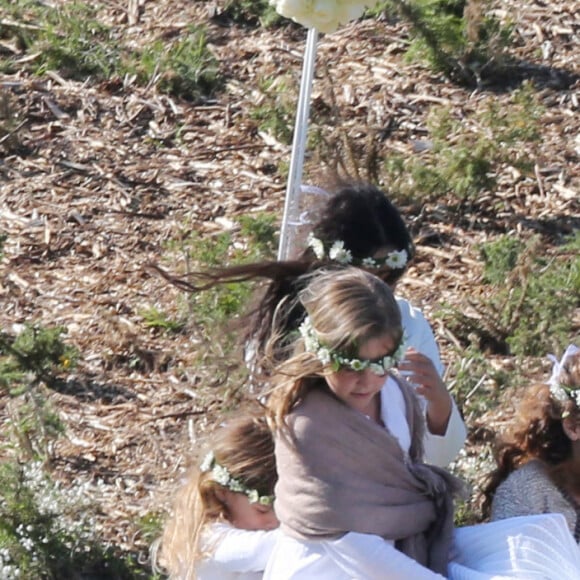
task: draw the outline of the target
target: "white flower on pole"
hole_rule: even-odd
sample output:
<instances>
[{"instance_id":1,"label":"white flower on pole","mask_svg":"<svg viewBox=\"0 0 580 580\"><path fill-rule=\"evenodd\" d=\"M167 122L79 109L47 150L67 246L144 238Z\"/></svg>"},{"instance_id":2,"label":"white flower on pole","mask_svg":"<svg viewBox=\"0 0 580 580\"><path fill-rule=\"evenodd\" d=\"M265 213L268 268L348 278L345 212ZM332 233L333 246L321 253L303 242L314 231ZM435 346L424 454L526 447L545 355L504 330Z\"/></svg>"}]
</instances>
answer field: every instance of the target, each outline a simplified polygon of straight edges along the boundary
<instances>
[{"instance_id":1,"label":"white flower on pole","mask_svg":"<svg viewBox=\"0 0 580 580\"><path fill-rule=\"evenodd\" d=\"M335 31L338 27L362 16L366 8L373 2L356 0L270 0L270 4L275 7L276 11L283 16L291 19L307 28L314 28L323 33L330 33Z\"/></svg>"}]
</instances>

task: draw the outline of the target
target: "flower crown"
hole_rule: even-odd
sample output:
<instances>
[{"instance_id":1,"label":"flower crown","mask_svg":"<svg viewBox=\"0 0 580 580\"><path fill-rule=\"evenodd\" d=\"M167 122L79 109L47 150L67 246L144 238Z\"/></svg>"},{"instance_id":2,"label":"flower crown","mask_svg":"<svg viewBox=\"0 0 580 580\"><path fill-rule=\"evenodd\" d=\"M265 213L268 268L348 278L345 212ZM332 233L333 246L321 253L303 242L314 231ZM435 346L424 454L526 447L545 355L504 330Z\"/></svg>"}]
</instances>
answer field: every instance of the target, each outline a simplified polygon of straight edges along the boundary
<instances>
[{"instance_id":1,"label":"flower crown","mask_svg":"<svg viewBox=\"0 0 580 580\"><path fill-rule=\"evenodd\" d=\"M347 367L355 371L362 371L368 368L375 374L381 376L385 374L390 369L396 366L403 357L406 350L404 337L394 354L386 356L379 360L372 361L367 359L348 358L323 346L320 342L309 317L307 316L299 328L300 333L304 340L306 351L315 354L318 360L324 365L331 364L334 370L337 371L342 367Z\"/></svg>"},{"instance_id":2,"label":"flower crown","mask_svg":"<svg viewBox=\"0 0 580 580\"><path fill-rule=\"evenodd\" d=\"M548 357L553 363L552 373L548 383L550 386L550 393L556 400L564 403L571 399L575 402L578 408L580 408L580 387L563 385L559 383L559 376L566 363L566 360L571 356L579 352L580 348L574 345L569 345L563 355L560 361L553 355L548 355ZM565 413L562 418L564 418L569 414Z\"/></svg>"},{"instance_id":3,"label":"flower crown","mask_svg":"<svg viewBox=\"0 0 580 580\"><path fill-rule=\"evenodd\" d=\"M307 239L307 245L311 248L318 259L321 260L326 257L330 260L345 265L353 263L355 261L350 250L346 249L343 241L339 240L334 242L330 248L327 256L324 244L321 240L310 233ZM385 258L377 259L370 257L360 260L360 265L369 268L379 268L385 265L393 269L401 269L405 267L408 259L408 253L405 249L398 251L390 251Z\"/></svg>"},{"instance_id":4,"label":"flower crown","mask_svg":"<svg viewBox=\"0 0 580 580\"><path fill-rule=\"evenodd\" d=\"M200 466L200 470L203 474L211 471L211 478L213 481L235 493L244 493L248 498L250 503L268 506L272 504L275 496L271 495L261 496L256 489L250 489L239 480L231 475L228 469L217 462L213 451L210 451L205 457Z\"/></svg>"}]
</instances>

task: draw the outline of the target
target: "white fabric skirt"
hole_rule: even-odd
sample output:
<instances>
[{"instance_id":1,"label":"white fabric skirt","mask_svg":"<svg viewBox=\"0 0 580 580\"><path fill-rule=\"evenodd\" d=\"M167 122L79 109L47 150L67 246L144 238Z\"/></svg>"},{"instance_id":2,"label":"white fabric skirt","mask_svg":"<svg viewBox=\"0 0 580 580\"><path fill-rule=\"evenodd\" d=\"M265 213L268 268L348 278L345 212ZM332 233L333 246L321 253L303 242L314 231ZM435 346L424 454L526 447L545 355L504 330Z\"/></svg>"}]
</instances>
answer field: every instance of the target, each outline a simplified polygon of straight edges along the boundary
<instances>
[{"instance_id":1,"label":"white fabric skirt","mask_svg":"<svg viewBox=\"0 0 580 580\"><path fill-rule=\"evenodd\" d=\"M455 531L454 551L448 572L450 580L501 580L505 579L546 580L580 580L580 549L570 532L564 516L560 514L542 514L538 515L518 517L460 528Z\"/></svg>"}]
</instances>

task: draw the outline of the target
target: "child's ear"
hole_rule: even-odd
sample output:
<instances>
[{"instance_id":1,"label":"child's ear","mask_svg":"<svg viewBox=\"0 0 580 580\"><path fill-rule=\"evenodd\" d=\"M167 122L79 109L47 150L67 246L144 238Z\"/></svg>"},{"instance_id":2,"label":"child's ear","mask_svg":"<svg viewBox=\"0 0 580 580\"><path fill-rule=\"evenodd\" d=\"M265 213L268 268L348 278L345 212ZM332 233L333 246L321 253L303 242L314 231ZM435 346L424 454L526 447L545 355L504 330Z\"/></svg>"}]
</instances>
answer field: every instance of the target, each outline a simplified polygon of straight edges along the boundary
<instances>
[{"instance_id":1,"label":"child's ear","mask_svg":"<svg viewBox=\"0 0 580 580\"><path fill-rule=\"evenodd\" d=\"M573 442L580 441L580 424L572 417L567 417L562 421L564 431L568 438Z\"/></svg>"},{"instance_id":2,"label":"child's ear","mask_svg":"<svg viewBox=\"0 0 580 580\"><path fill-rule=\"evenodd\" d=\"M216 497L222 504L227 505L227 490L222 487L217 486L214 491Z\"/></svg>"}]
</instances>

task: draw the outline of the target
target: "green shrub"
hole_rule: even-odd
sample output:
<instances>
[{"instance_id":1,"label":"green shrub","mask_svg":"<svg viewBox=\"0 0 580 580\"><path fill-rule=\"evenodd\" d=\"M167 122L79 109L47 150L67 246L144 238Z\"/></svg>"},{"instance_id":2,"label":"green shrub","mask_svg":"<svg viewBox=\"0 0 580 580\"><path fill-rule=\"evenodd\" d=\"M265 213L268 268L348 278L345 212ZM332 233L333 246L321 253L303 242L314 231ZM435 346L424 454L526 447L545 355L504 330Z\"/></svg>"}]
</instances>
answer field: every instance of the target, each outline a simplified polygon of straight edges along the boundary
<instances>
[{"instance_id":1,"label":"green shrub","mask_svg":"<svg viewBox=\"0 0 580 580\"><path fill-rule=\"evenodd\" d=\"M91 77L98 81L115 77L133 76L138 83L155 85L161 92L194 101L209 96L221 87L222 79L219 69L219 63L208 46L205 30L199 26L191 26L176 40L171 43L160 40L151 44L144 51L136 51L123 46L121 31L99 22L98 6L78 2L62 3L56 7L20 0L14 3L0 0L0 7L9 9L16 21L8 30L0 35L16 39L26 52L36 54L29 65L38 75L50 70L57 70L63 77L81 80ZM15 72L15 66L8 61L1 66L6 72Z\"/></svg>"},{"instance_id":2,"label":"green shrub","mask_svg":"<svg viewBox=\"0 0 580 580\"><path fill-rule=\"evenodd\" d=\"M23 464L4 462L0 466L0 573L3 580L19 579L24 580L58 580L66 578L98 578L104 580L126 580L153 577L130 559L116 554L113 548L104 544L96 532L98 509L95 499L101 492L99 485L79 484L66 488L57 482L53 481L40 462L31 462Z\"/></svg>"},{"instance_id":3,"label":"green shrub","mask_svg":"<svg viewBox=\"0 0 580 580\"><path fill-rule=\"evenodd\" d=\"M73 367L78 357L78 352L74 348L67 345L61 340L61 336L67 331L62 327L45 327L27 324L17 336L13 337L4 333L0 333L0 387L7 389L13 394L20 394L21 381L30 379L33 384L41 381L50 382L54 379L55 374Z\"/></svg>"},{"instance_id":4,"label":"green shrub","mask_svg":"<svg viewBox=\"0 0 580 580\"><path fill-rule=\"evenodd\" d=\"M296 104L294 91L288 91L289 83L284 79L277 78L274 82L269 81L265 81L260 84L262 96L260 104L250 111L250 117L259 122L258 126L259 130L270 134L283 144L291 144L293 136L293 127L295 120L295 110Z\"/></svg>"},{"instance_id":5,"label":"green shrub","mask_svg":"<svg viewBox=\"0 0 580 580\"><path fill-rule=\"evenodd\" d=\"M195 232L187 234L168 244L168 250L172 253L179 252L185 260L187 271L198 271L230 264L256 261L275 258L278 240L276 215L264 213L239 216L239 227L211 237L202 237ZM253 289L252 283L236 283L232 282L188 296L189 315L192 322L212 333L227 321L240 315L246 306Z\"/></svg>"},{"instance_id":6,"label":"green shrub","mask_svg":"<svg viewBox=\"0 0 580 580\"><path fill-rule=\"evenodd\" d=\"M26 325L16 337L0 333L0 388L11 397L6 409L11 416L10 426L18 443L18 450L30 459L43 458L50 456L50 441L63 432L64 427L49 400L47 386L52 384L58 374L73 367L78 356L77 351L63 342L60 337L64 332L63 327L46 328L36 325Z\"/></svg>"},{"instance_id":7,"label":"green shrub","mask_svg":"<svg viewBox=\"0 0 580 580\"><path fill-rule=\"evenodd\" d=\"M500 23L489 11L490 4L489 0L392 0L385 4L385 9L392 11L392 5L410 24L413 39L407 57L426 59L435 70L443 73L453 80L469 86L478 85L488 79L492 80L503 73L510 62L506 49L509 45L511 34L511 27Z\"/></svg>"},{"instance_id":8,"label":"green shrub","mask_svg":"<svg viewBox=\"0 0 580 580\"><path fill-rule=\"evenodd\" d=\"M98 20L98 7L90 4L78 2L68 2L55 5L51 5L21 0L14 2L0 0L0 7L12 16L12 21L1 35L15 40L22 49L35 55L28 66L38 74L42 74L48 70L56 70L64 77L79 80L92 76L99 80L110 77L117 70L120 60L121 51L112 29ZM14 72L16 65L8 59L1 67L8 72Z\"/></svg>"},{"instance_id":9,"label":"green shrub","mask_svg":"<svg viewBox=\"0 0 580 580\"><path fill-rule=\"evenodd\" d=\"M140 314L144 321L145 326L149 328L163 330L169 333L180 333L185 327L185 322L178 320L174 320L168 317L168 315L154 307L140 310Z\"/></svg>"},{"instance_id":10,"label":"green shrub","mask_svg":"<svg viewBox=\"0 0 580 580\"><path fill-rule=\"evenodd\" d=\"M558 352L571 341L574 324L574 313L580 304L580 232L549 254L545 246L537 236L521 242L508 235L482 247L481 252L484 263L484 286L461 306L448 310L446 314L450 327L466 346L476 342L480 350L522 356L542 356L549 352Z\"/></svg>"},{"instance_id":11,"label":"green shrub","mask_svg":"<svg viewBox=\"0 0 580 580\"><path fill-rule=\"evenodd\" d=\"M275 25L281 21L281 17L271 5L268 0L227 0L224 7L223 14L238 24L247 25L255 25L259 24L266 28Z\"/></svg>"},{"instance_id":12,"label":"green shrub","mask_svg":"<svg viewBox=\"0 0 580 580\"><path fill-rule=\"evenodd\" d=\"M221 87L223 81L219 69L219 63L208 46L206 33L203 27L197 26L190 26L177 40L170 44L160 40L153 43L139 54L135 53L125 60L124 67L129 74L135 74L140 84L151 83L157 86L158 90L164 93L192 101L196 101L204 97L208 97Z\"/></svg>"},{"instance_id":13,"label":"green shrub","mask_svg":"<svg viewBox=\"0 0 580 580\"><path fill-rule=\"evenodd\" d=\"M96 8L87 4L67 3L46 12L45 29L33 48L41 50L40 65L36 72L41 74L47 70L57 70L65 77L81 80L92 75L99 79L105 79L111 76L117 67L120 55L118 47L109 28L96 19L97 12Z\"/></svg>"},{"instance_id":14,"label":"green shrub","mask_svg":"<svg viewBox=\"0 0 580 580\"><path fill-rule=\"evenodd\" d=\"M241 235L248 240L248 254L251 259L261 259L272 258L276 255L278 240L278 227L276 215L262 213L251 215L243 215L239 217L241 228Z\"/></svg>"},{"instance_id":15,"label":"green shrub","mask_svg":"<svg viewBox=\"0 0 580 580\"><path fill-rule=\"evenodd\" d=\"M422 153L408 159L398 154L387 158L384 168L392 188L407 197L437 197L452 193L462 199L476 200L480 192L493 190L497 175L504 167L515 167L523 173L531 173L540 136L541 119L544 109L538 102L531 85L524 85L520 90L514 91L508 105L503 104L500 110L492 99L471 118L465 119L453 118L451 108L441 107L433 109L427 119L430 140Z\"/></svg>"}]
</instances>

